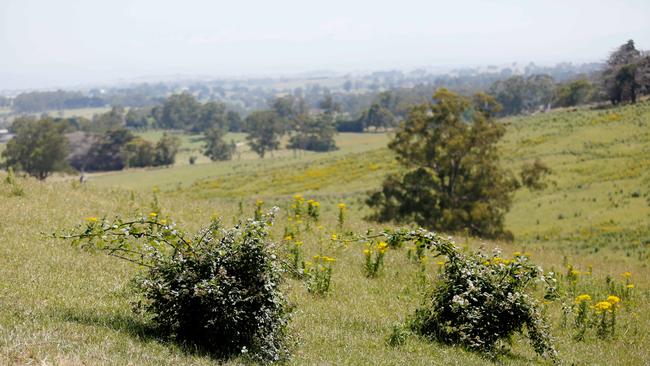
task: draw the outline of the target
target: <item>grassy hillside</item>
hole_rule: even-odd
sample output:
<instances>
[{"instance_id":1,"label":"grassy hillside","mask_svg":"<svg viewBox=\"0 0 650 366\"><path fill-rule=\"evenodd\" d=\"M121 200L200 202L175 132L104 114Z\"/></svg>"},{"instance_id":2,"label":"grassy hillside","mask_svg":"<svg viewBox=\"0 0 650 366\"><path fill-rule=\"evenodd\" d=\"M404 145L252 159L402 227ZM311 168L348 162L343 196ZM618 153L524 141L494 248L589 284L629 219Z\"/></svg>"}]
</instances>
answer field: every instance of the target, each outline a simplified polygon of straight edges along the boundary
<instances>
[{"instance_id":1,"label":"grassy hillside","mask_svg":"<svg viewBox=\"0 0 650 366\"><path fill-rule=\"evenodd\" d=\"M177 158L177 162L173 169L164 168L146 169L134 169L127 171L94 174L89 177L91 184L100 187L118 187L149 191L155 186L165 190L192 185L196 180L222 177L235 174L247 180L249 174L265 174L266 169L274 169L280 167L302 166L316 162L345 158L349 154L362 153L379 149L386 145L389 137L384 134L372 134L342 133L335 138L340 150L327 153L299 152L283 149L276 152L262 160L244 144L238 146L236 156L232 161L222 162L212 162L203 156L195 165L189 165L184 157L189 155L202 156L200 152L202 143L199 139L201 135L180 135L184 143L181 148L183 153ZM142 136L152 141L158 140L162 132L151 132ZM228 134L226 140L244 141L244 134Z\"/></svg>"},{"instance_id":2,"label":"grassy hillside","mask_svg":"<svg viewBox=\"0 0 650 366\"><path fill-rule=\"evenodd\" d=\"M564 110L533 116L508 119L508 131L501 146L505 165L517 173L523 163L538 158L552 168L551 184L546 190L531 192L524 189L517 192L511 212L507 215L507 225L519 239L530 241L557 239L587 242L603 235L608 238L648 236L648 224L650 220L650 102L632 106L601 110ZM381 134L340 134L337 142L342 150L326 154L311 153L294 157L292 151L282 150L273 158L262 160L242 146L241 160L185 166L181 158L174 169L139 170L104 174L92 178L93 184L103 187L116 186L149 190L155 186L165 189L192 186L185 192L194 197L227 197L235 199L252 196L290 195L297 192L324 195L364 196L365 191L379 187L383 176L399 168L385 146L389 137ZM196 148L197 144L192 137L184 137L185 147ZM146 135L154 141L159 135Z\"/></svg>"},{"instance_id":3,"label":"grassy hillside","mask_svg":"<svg viewBox=\"0 0 650 366\"><path fill-rule=\"evenodd\" d=\"M558 237L573 240L583 240L605 233L612 235L637 230L645 230L646 236L650 217L650 102L637 105L599 111L563 111L527 118L516 118L509 121L511 125L504 144L504 153L509 164L516 165L519 161L540 158L554 170L553 179L556 185L541 193L521 191L517 194L515 207L508 217L508 224L524 238L541 237Z\"/></svg>"},{"instance_id":4,"label":"grassy hillside","mask_svg":"<svg viewBox=\"0 0 650 366\"><path fill-rule=\"evenodd\" d=\"M0 182L0 239L0 364L95 365L210 365L221 361L156 336L147 316L132 313L129 280L139 269L128 263L96 253L81 252L43 234L75 226L90 216L131 216L150 211L152 187L158 186L164 215L193 230L217 214L230 223L238 217L240 201L245 215L251 215L255 199L264 198L266 207L277 203L283 210L272 236L282 242L284 226L292 224L285 213L295 192L322 201L322 229L303 230L305 258L321 253L335 257L332 292L324 298L308 294L302 281L288 278L284 288L295 308L290 332L295 336L293 364L414 365L480 365L490 361L456 347L444 346L411 335L403 346L391 347L384 342L394 324L405 320L421 302L421 267L407 258L408 248L388 250L384 274L373 280L363 276L363 244L334 242L329 237L336 232L337 202L345 202L349 208L344 231L364 232L380 226L361 220L367 211L362 202L366 190L378 187L384 174L398 169L386 146L386 134L343 134L338 137L340 151L324 154L303 154L295 158L290 150L263 160L248 157L230 162L179 165L168 169L136 170L91 176L90 184L80 187L68 181L41 182L21 179L24 196L13 196L8 185ZM518 169L523 162L539 157L553 169L553 185L541 192L518 191L506 224L517 236L515 243L490 242L457 236L458 245L474 249L500 247L505 259L517 251L529 253L534 262L558 272L566 300L543 304L563 363L581 365L642 365L650 358L650 303L648 259L650 200L650 103L601 111L565 111L509 120L508 132L502 146L507 167ZM630 280L635 286L624 299L617 320L617 336L613 339L601 339L592 333L582 342L573 341L572 322L563 323L564 306L571 306L575 295L586 292L599 299L608 296L613 283L621 286ZM512 339L512 352L499 357L502 365L545 364L533 354L525 338ZM431 281L439 269L438 259L430 258L425 265L426 281ZM571 281L569 263L580 273ZM196 147L197 142L186 138L186 147ZM230 359L227 364L240 364L243 359ZM626 279L620 275L628 270L632 276Z\"/></svg>"}]
</instances>

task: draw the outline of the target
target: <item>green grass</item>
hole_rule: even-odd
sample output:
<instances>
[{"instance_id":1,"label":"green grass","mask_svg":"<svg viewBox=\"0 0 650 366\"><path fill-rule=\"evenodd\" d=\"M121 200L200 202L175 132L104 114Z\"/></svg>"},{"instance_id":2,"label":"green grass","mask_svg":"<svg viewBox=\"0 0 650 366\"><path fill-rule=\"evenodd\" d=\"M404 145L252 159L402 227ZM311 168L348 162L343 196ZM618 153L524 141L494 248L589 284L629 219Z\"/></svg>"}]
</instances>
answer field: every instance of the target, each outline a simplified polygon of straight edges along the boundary
<instances>
[{"instance_id":1,"label":"green grass","mask_svg":"<svg viewBox=\"0 0 650 366\"><path fill-rule=\"evenodd\" d=\"M233 161L219 162L213 162L201 155L199 150L202 143L196 139L201 135L180 135L183 142L182 151L174 168L134 169L122 172L97 173L89 176L91 184L100 187L118 187L151 191L154 186L165 189L190 186L198 180L222 177L234 174L240 174L243 179L250 179L246 174L264 174L265 170L291 166L295 164L304 165L345 157L349 154L360 154L380 148L386 145L388 138L385 134L365 134L343 133L335 137L340 150L326 153L304 152L297 153L291 150L282 149L261 160L255 153L250 151L245 144L238 146L238 151ZM143 134L143 138L153 141L157 141L163 133L154 131ZM195 165L189 165L183 154L189 158L190 154L201 157ZM245 134L229 134L225 139L233 139L239 142L244 140Z\"/></svg>"},{"instance_id":2,"label":"green grass","mask_svg":"<svg viewBox=\"0 0 650 366\"><path fill-rule=\"evenodd\" d=\"M519 168L522 162L539 158L553 169L552 179L555 184L542 192L519 191L515 198L515 203L508 217L508 225L521 239L554 238L582 241L605 234L609 236L630 231L641 231L649 238L650 208L650 102L637 105L599 111L586 110L557 112L526 118L517 118L510 120L511 126L503 144L507 164L514 168Z\"/></svg>"},{"instance_id":3,"label":"green grass","mask_svg":"<svg viewBox=\"0 0 650 366\"><path fill-rule=\"evenodd\" d=\"M464 365L485 364L491 362L459 348L439 345L411 335L404 346L392 347L384 344L393 324L404 321L420 303L421 295L417 279L418 267L406 259L406 248L387 252L385 272L375 279L364 278L362 244L341 245L328 239L336 230L337 202L344 201L348 207L346 229L358 232L381 227L361 219L368 212L362 201L366 190L377 188L384 174L399 169L385 146L388 136L380 134L342 134L337 137L341 150L331 153L294 156L292 151L281 151L263 161L242 150L242 160L191 165L181 164L169 169L136 170L91 176L90 184L79 188L62 179L44 183L20 179L26 195L22 197L11 196L7 185L0 182L0 239L0 364L205 365L221 362L156 336L147 317L131 313L128 281L139 270L127 263L95 253L81 252L60 241L41 234L75 226L89 216L130 216L148 212L152 187L159 186L163 213L193 231L216 213L230 223L237 215L239 201L243 201L245 215L251 215L255 199L264 198L266 208L275 203L284 210L272 236L280 241L287 218L284 213L294 192L322 201L323 229L303 234L305 257L320 253L335 257L332 293L325 297L311 296L301 281L288 279L285 284L286 293L296 308L290 329L296 340L291 364ZM600 340L591 332L584 342L574 342L572 324L562 325L562 306L558 301L545 305L563 364L585 365L642 365L649 359L650 303L648 260L650 169L646 162L650 154L650 103L601 111L558 112L511 120L503 146L506 166L517 170L523 162L539 157L552 168L554 185L540 192L519 191L506 222L518 239L513 243L491 242L457 236L456 241L473 249L500 247L506 257L517 251L530 253L534 262L564 275L566 262L582 272L574 289L561 279L569 304L573 295L587 291L597 300L607 295L606 277L621 283L620 273L631 270L635 290L619 313L617 335L614 340ZM501 365L543 364L522 337L514 338L511 353L500 358ZM198 148L201 144L184 135L184 148ZM437 259L429 259L428 278L435 276ZM160 134L148 133L145 138L156 140ZM232 358L227 364L239 364L244 360ZM594 274L585 273L591 265Z\"/></svg>"},{"instance_id":4,"label":"green grass","mask_svg":"<svg viewBox=\"0 0 650 366\"><path fill-rule=\"evenodd\" d=\"M52 116L57 117L69 118L72 117L82 117L92 119L94 115L98 114L102 114L110 111L110 107L97 107L93 108L86 108L72 109L56 110L48 111L46 112Z\"/></svg>"}]
</instances>

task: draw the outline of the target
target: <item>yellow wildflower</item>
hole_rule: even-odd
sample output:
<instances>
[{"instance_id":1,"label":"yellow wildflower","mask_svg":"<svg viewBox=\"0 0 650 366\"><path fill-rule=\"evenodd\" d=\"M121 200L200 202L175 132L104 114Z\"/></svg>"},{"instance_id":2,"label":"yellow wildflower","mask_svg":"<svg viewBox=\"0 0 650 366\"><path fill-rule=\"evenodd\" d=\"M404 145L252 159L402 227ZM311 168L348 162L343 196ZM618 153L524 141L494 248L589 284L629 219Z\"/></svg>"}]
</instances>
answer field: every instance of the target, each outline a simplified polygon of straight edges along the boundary
<instances>
[{"instance_id":1,"label":"yellow wildflower","mask_svg":"<svg viewBox=\"0 0 650 366\"><path fill-rule=\"evenodd\" d=\"M320 256L318 255L314 255L313 258L314 261L316 261L320 259Z\"/></svg>"},{"instance_id":2,"label":"yellow wildflower","mask_svg":"<svg viewBox=\"0 0 650 366\"><path fill-rule=\"evenodd\" d=\"M332 257L325 256L324 255L323 260L327 262L332 262L336 261L336 259Z\"/></svg>"},{"instance_id":3,"label":"yellow wildflower","mask_svg":"<svg viewBox=\"0 0 650 366\"><path fill-rule=\"evenodd\" d=\"M295 200L299 201L303 201L304 199L302 195L298 194L297 193L294 197Z\"/></svg>"},{"instance_id":4,"label":"yellow wildflower","mask_svg":"<svg viewBox=\"0 0 650 366\"><path fill-rule=\"evenodd\" d=\"M364 249L363 253L365 254L363 255L369 256L371 254L371 250L369 249Z\"/></svg>"},{"instance_id":5,"label":"yellow wildflower","mask_svg":"<svg viewBox=\"0 0 650 366\"><path fill-rule=\"evenodd\" d=\"M442 266L446 263L443 261L438 261L437 264L441 266Z\"/></svg>"},{"instance_id":6,"label":"yellow wildflower","mask_svg":"<svg viewBox=\"0 0 650 366\"><path fill-rule=\"evenodd\" d=\"M594 307L598 312L607 311L611 311L612 305L610 302L606 301L600 301L602 302L598 302Z\"/></svg>"},{"instance_id":7,"label":"yellow wildflower","mask_svg":"<svg viewBox=\"0 0 650 366\"><path fill-rule=\"evenodd\" d=\"M160 224L164 225L168 222L167 221L166 219L162 219L161 221L160 219Z\"/></svg>"},{"instance_id":8,"label":"yellow wildflower","mask_svg":"<svg viewBox=\"0 0 650 366\"><path fill-rule=\"evenodd\" d=\"M256 199L256 204L257 206L261 206L264 202L263 200L259 199L257 201Z\"/></svg>"},{"instance_id":9,"label":"yellow wildflower","mask_svg":"<svg viewBox=\"0 0 650 366\"><path fill-rule=\"evenodd\" d=\"M571 270L570 274L573 276L578 276L580 273L580 271L575 270Z\"/></svg>"},{"instance_id":10,"label":"yellow wildflower","mask_svg":"<svg viewBox=\"0 0 650 366\"><path fill-rule=\"evenodd\" d=\"M296 241L295 244L297 246L301 246L303 245L303 241Z\"/></svg>"},{"instance_id":11,"label":"yellow wildflower","mask_svg":"<svg viewBox=\"0 0 650 366\"><path fill-rule=\"evenodd\" d=\"M339 203L338 206L339 209L342 210L346 208L346 207L345 203Z\"/></svg>"},{"instance_id":12,"label":"yellow wildflower","mask_svg":"<svg viewBox=\"0 0 650 366\"><path fill-rule=\"evenodd\" d=\"M380 252L378 253L384 254L388 249L388 244L384 242L379 242L377 245L377 250Z\"/></svg>"},{"instance_id":13,"label":"yellow wildflower","mask_svg":"<svg viewBox=\"0 0 650 366\"><path fill-rule=\"evenodd\" d=\"M292 235L287 235L284 239L287 241L291 241L293 239Z\"/></svg>"},{"instance_id":14,"label":"yellow wildflower","mask_svg":"<svg viewBox=\"0 0 650 366\"><path fill-rule=\"evenodd\" d=\"M591 296L587 294L583 294L578 296L577 296L575 301L577 302L575 303L587 302L592 300Z\"/></svg>"},{"instance_id":15,"label":"yellow wildflower","mask_svg":"<svg viewBox=\"0 0 650 366\"><path fill-rule=\"evenodd\" d=\"M621 274L624 278L628 278L631 277L631 272L629 271L627 271Z\"/></svg>"},{"instance_id":16,"label":"yellow wildflower","mask_svg":"<svg viewBox=\"0 0 650 366\"><path fill-rule=\"evenodd\" d=\"M606 301L614 305L620 302L621 300L620 298L614 295L609 295Z\"/></svg>"},{"instance_id":17,"label":"yellow wildflower","mask_svg":"<svg viewBox=\"0 0 650 366\"><path fill-rule=\"evenodd\" d=\"M153 218L158 216L159 215L155 212L151 212L148 214L150 215L148 216Z\"/></svg>"},{"instance_id":18,"label":"yellow wildflower","mask_svg":"<svg viewBox=\"0 0 650 366\"><path fill-rule=\"evenodd\" d=\"M629 289L633 289L635 286L634 284L628 284L626 287Z\"/></svg>"},{"instance_id":19,"label":"yellow wildflower","mask_svg":"<svg viewBox=\"0 0 650 366\"><path fill-rule=\"evenodd\" d=\"M312 206L315 207L319 207L320 205L320 203L316 201L314 201L313 203L312 201Z\"/></svg>"},{"instance_id":20,"label":"yellow wildflower","mask_svg":"<svg viewBox=\"0 0 650 366\"><path fill-rule=\"evenodd\" d=\"M518 257L521 256L521 252L514 252L513 255L514 257Z\"/></svg>"},{"instance_id":21,"label":"yellow wildflower","mask_svg":"<svg viewBox=\"0 0 650 366\"><path fill-rule=\"evenodd\" d=\"M85 218L85 221L92 222L97 222L98 220L98 218L96 217L89 217Z\"/></svg>"},{"instance_id":22,"label":"yellow wildflower","mask_svg":"<svg viewBox=\"0 0 650 366\"><path fill-rule=\"evenodd\" d=\"M337 240L337 236L336 234L332 234L331 236L331 240L335 241Z\"/></svg>"},{"instance_id":23,"label":"yellow wildflower","mask_svg":"<svg viewBox=\"0 0 650 366\"><path fill-rule=\"evenodd\" d=\"M324 228L324 226L322 225L320 225L316 228L319 230L323 230Z\"/></svg>"}]
</instances>

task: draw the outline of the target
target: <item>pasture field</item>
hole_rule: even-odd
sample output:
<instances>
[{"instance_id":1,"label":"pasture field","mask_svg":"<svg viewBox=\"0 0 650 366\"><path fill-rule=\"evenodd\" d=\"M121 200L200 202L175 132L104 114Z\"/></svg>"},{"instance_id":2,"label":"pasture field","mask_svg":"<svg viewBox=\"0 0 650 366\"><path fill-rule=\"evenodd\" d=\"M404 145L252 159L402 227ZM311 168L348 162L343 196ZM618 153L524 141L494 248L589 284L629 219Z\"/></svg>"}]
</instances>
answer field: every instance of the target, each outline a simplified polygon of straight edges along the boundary
<instances>
[{"instance_id":1,"label":"pasture field","mask_svg":"<svg viewBox=\"0 0 650 366\"><path fill-rule=\"evenodd\" d=\"M201 135L180 135L183 144L175 165L173 169L161 168L133 169L128 171L100 173L89 175L91 184L100 187L119 187L131 189L150 191L154 186L164 190L192 185L196 180L216 178L234 174L248 180L246 174L258 172L263 175L266 169L277 167L290 166L294 164L303 165L315 162L319 163L353 154L361 154L379 149L385 146L388 141L388 136L384 134L368 134L346 133L339 134L336 138L340 150L326 153L300 152L284 149L277 151L263 159L259 159L255 153L249 150L245 142L245 134L231 133L226 136L226 140L234 140L239 143L235 157L232 161L222 162L212 162L200 153L203 143L199 140ZM155 131L140 135L145 139L154 142L160 138L162 132ZM189 165L188 161L190 154L199 157L195 165ZM383 154L382 159L391 159ZM286 147L286 141L281 145Z\"/></svg>"},{"instance_id":2,"label":"pasture field","mask_svg":"<svg viewBox=\"0 0 650 366\"><path fill-rule=\"evenodd\" d=\"M91 108L66 109L58 110L49 110L42 112L32 113L33 116L38 117L43 114L47 114L52 117L70 118L71 117L82 117L92 119L94 115L99 114L105 113L111 110L109 107L95 107ZM15 116L14 111L9 108L0 108L0 117L7 116Z\"/></svg>"},{"instance_id":3,"label":"pasture field","mask_svg":"<svg viewBox=\"0 0 650 366\"><path fill-rule=\"evenodd\" d=\"M111 107L98 107L94 108L89 108L69 109L65 109L61 111L49 111L48 113L53 116L66 118L75 117L84 117L90 119L92 119L94 115L98 114L102 114L110 111Z\"/></svg>"},{"instance_id":4,"label":"pasture field","mask_svg":"<svg viewBox=\"0 0 650 366\"><path fill-rule=\"evenodd\" d=\"M302 230L304 256L325 255L334 257L331 293L326 296L309 295L302 280L288 278L284 284L288 298L295 307L289 332L294 338L292 364L411 365L480 365L494 362L458 347L439 345L410 334L404 345L394 347L385 344L394 324L405 321L422 302L423 281L430 284L440 267L438 257L426 260L424 276L420 266L407 258L408 247L388 250L384 269L378 278L369 279L363 275L363 244L330 239L333 234L381 229L383 225L366 222L365 191L378 188L384 175L400 169L385 146L389 137L383 134L339 134L339 152L295 155L286 150L262 160L243 150L241 160L222 162L179 163L172 168L132 170L92 175L84 187L64 180L43 183L28 179L19 179L24 195L12 195L7 184L0 183L0 239L0 364L93 365L180 365L243 364L247 359L216 360L196 350L158 337L152 330L149 317L131 312L129 280L140 270L132 265L97 253L83 252L45 234L82 224L85 217L130 217L150 211L153 187L160 187L159 199L163 215L194 231L216 214L232 224L242 215L251 217L256 199L264 200L264 207L280 206L281 213L272 235L280 245L280 256L288 251L282 228L292 224L288 212L294 193L321 201L321 223ZM453 234L458 245L473 250L502 249L504 259L518 252L527 253L534 262L557 273L563 295L560 300L542 303L563 365L644 365L650 360L650 272L648 268L650 233L650 103L612 109L565 111L508 119L508 131L502 145L505 165L514 170L538 157L553 169L551 186L542 191L518 191L507 219L507 227L515 233L515 242L492 242ZM615 337L603 339L590 330L584 340L576 342L571 307L577 294L588 293L596 300L606 298L614 289L628 285L617 318ZM534 355L526 339L518 336L511 340L510 350L499 357L498 365L550 364ZM337 227L338 202L348 206L343 229ZM200 142L184 136L184 148L195 149ZM156 140L159 136L151 132L144 137Z\"/></svg>"}]
</instances>

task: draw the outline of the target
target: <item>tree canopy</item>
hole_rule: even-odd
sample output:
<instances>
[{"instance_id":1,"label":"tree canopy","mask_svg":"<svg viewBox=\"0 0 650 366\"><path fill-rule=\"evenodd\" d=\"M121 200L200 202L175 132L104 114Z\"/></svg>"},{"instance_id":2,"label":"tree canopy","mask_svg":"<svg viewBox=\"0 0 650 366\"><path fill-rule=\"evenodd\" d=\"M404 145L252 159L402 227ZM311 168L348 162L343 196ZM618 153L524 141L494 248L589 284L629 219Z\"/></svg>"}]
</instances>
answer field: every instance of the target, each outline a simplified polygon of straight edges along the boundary
<instances>
[{"instance_id":1,"label":"tree canopy","mask_svg":"<svg viewBox=\"0 0 650 366\"><path fill-rule=\"evenodd\" d=\"M610 55L605 69L602 74L602 85L604 90L612 104L618 104L622 102L627 102L636 103L638 95L650 93L650 55L644 55L641 51L637 50L633 40L629 40Z\"/></svg>"},{"instance_id":2,"label":"tree canopy","mask_svg":"<svg viewBox=\"0 0 650 366\"><path fill-rule=\"evenodd\" d=\"M330 151L338 149L335 143L334 138L336 130L333 118L331 114L327 112L314 116L304 115L295 126L293 133L286 148L321 152Z\"/></svg>"},{"instance_id":3,"label":"tree canopy","mask_svg":"<svg viewBox=\"0 0 650 366\"><path fill-rule=\"evenodd\" d=\"M45 178L55 171L63 170L66 166L66 158L68 151L68 142L63 133L62 124L56 124L50 117L40 119L26 118L17 118L12 125L12 130L16 135L8 142L2 154L6 161L6 165L16 170L21 170L41 180Z\"/></svg>"},{"instance_id":4,"label":"tree canopy","mask_svg":"<svg viewBox=\"0 0 650 366\"><path fill-rule=\"evenodd\" d=\"M472 234L488 237L508 236L504 229L504 216L511 204L511 194L518 184L511 173L501 168L496 145L505 132L504 126L493 120L493 114L499 111L499 106L489 95L481 94L472 99L455 94L445 89L440 89L433 95L433 101L414 107L405 122L401 124L389 146L405 169L405 173L391 175L386 178L381 189L371 194L367 202L375 211L370 218L380 221L412 222L429 229L452 231L468 230Z\"/></svg>"},{"instance_id":5,"label":"tree canopy","mask_svg":"<svg viewBox=\"0 0 650 366\"><path fill-rule=\"evenodd\" d=\"M200 104L190 93L182 93L169 96L163 104L158 121L159 127L166 129L184 129L191 126L194 126L198 119L200 110Z\"/></svg>"},{"instance_id":6,"label":"tree canopy","mask_svg":"<svg viewBox=\"0 0 650 366\"><path fill-rule=\"evenodd\" d=\"M222 161L231 159L236 149L236 146L234 142L229 143L225 142L224 137L226 133L223 128L213 127L204 132L205 145L203 154L214 161Z\"/></svg>"},{"instance_id":7,"label":"tree canopy","mask_svg":"<svg viewBox=\"0 0 650 366\"><path fill-rule=\"evenodd\" d=\"M251 149L257 153L262 159L268 151L278 150L280 144L280 138L284 132L284 127L281 119L275 111L271 110L264 110L251 113L246 119L245 123L248 134L246 138Z\"/></svg>"}]
</instances>

